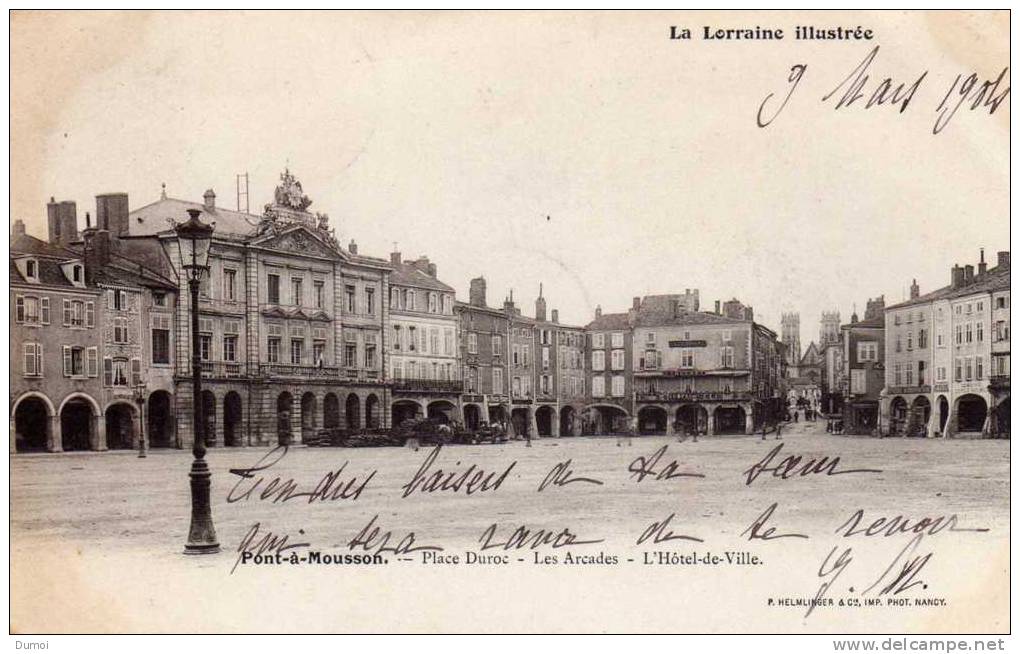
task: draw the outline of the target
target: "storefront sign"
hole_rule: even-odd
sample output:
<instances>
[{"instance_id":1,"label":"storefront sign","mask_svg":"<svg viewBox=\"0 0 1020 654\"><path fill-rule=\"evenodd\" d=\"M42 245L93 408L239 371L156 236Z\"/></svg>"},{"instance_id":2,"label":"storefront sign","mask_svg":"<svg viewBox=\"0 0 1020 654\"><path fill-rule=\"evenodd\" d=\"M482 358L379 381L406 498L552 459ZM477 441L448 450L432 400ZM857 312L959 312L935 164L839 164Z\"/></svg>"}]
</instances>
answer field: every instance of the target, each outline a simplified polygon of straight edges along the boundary
<instances>
[{"instance_id":1,"label":"storefront sign","mask_svg":"<svg viewBox=\"0 0 1020 654\"><path fill-rule=\"evenodd\" d=\"M708 346L706 340L673 340L669 342L669 347L674 348L699 348Z\"/></svg>"}]
</instances>

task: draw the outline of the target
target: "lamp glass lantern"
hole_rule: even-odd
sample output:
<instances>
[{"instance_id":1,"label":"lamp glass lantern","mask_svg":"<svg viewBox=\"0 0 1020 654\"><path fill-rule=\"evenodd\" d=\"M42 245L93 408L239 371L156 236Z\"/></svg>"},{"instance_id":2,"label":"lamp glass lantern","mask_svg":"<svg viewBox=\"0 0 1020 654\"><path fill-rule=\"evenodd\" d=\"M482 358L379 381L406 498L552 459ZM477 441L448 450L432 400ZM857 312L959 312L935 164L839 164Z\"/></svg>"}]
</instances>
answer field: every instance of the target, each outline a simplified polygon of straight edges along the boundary
<instances>
[{"instance_id":1,"label":"lamp glass lantern","mask_svg":"<svg viewBox=\"0 0 1020 654\"><path fill-rule=\"evenodd\" d=\"M214 225L203 223L199 218L201 211L196 209L188 209L189 219L183 223L176 225L174 229L177 235L180 258L182 267L192 279L197 279L208 267L208 260Z\"/></svg>"}]
</instances>

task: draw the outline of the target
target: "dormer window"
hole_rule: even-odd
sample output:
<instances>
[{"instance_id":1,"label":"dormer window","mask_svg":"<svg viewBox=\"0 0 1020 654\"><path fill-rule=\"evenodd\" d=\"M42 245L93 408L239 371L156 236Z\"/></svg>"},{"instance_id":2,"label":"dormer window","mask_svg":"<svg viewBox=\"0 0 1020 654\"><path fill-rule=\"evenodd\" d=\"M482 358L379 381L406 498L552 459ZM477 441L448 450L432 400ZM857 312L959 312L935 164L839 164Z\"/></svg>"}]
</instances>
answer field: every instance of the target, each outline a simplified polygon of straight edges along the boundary
<instances>
[{"instance_id":1,"label":"dormer window","mask_svg":"<svg viewBox=\"0 0 1020 654\"><path fill-rule=\"evenodd\" d=\"M32 259L28 259L25 264L26 278L37 281L38 279L38 262Z\"/></svg>"},{"instance_id":2,"label":"dormer window","mask_svg":"<svg viewBox=\"0 0 1020 654\"><path fill-rule=\"evenodd\" d=\"M83 279L83 267L80 265L74 265L72 269L72 280L76 283L81 283Z\"/></svg>"},{"instance_id":3,"label":"dormer window","mask_svg":"<svg viewBox=\"0 0 1020 654\"><path fill-rule=\"evenodd\" d=\"M81 288L85 287L85 283L84 266L82 262L78 260L73 260L60 263L62 271L65 277L73 286Z\"/></svg>"}]
</instances>

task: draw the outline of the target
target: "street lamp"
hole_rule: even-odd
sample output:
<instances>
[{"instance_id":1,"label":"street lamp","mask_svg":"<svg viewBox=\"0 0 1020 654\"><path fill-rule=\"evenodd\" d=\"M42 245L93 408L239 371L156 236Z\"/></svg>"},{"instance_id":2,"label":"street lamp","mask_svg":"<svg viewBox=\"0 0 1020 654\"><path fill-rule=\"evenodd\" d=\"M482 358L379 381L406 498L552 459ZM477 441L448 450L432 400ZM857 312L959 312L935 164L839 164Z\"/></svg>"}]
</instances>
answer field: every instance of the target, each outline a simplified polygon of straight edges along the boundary
<instances>
[{"instance_id":1,"label":"street lamp","mask_svg":"<svg viewBox=\"0 0 1020 654\"><path fill-rule=\"evenodd\" d=\"M146 458L146 441L144 412L145 396L145 381L139 376L135 383L134 392L134 399L138 406L139 414L139 431L138 458Z\"/></svg>"},{"instance_id":2,"label":"street lamp","mask_svg":"<svg viewBox=\"0 0 1020 654\"><path fill-rule=\"evenodd\" d=\"M201 365L199 339L199 293L202 274L208 271L208 256L214 227L199 220L200 210L188 209L189 220L174 227L177 237L182 269L187 276L190 291L194 442L193 447L193 459L190 475L191 497L191 521L188 539L185 549L185 554L207 554L219 552L219 546L212 519L210 498L211 472L204 458L206 453L204 413L201 391Z\"/></svg>"}]
</instances>

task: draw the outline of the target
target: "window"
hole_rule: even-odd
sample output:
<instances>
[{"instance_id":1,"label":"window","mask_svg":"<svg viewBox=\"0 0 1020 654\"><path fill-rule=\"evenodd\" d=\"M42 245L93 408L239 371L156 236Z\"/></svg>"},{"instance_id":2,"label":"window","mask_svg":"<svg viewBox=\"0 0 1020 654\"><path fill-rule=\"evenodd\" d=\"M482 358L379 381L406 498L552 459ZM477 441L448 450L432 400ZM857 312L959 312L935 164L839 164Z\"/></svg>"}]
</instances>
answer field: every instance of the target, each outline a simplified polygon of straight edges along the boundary
<instances>
[{"instance_id":1,"label":"window","mask_svg":"<svg viewBox=\"0 0 1020 654\"><path fill-rule=\"evenodd\" d=\"M428 293L428 311L431 313L437 313L438 309L437 299L437 295L434 293Z\"/></svg>"},{"instance_id":2,"label":"window","mask_svg":"<svg viewBox=\"0 0 1020 654\"><path fill-rule=\"evenodd\" d=\"M1001 296L996 299L996 308L1001 309L1006 308L1006 298L1003 296Z\"/></svg>"},{"instance_id":3,"label":"window","mask_svg":"<svg viewBox=\"0 0 1020 654\"><path fill-rule=\"evenodd\" d=\"M726 346L721 348L721 364L722 368L734 368L734 348L731 346Z\"/></svg>"},{"instance_id":4,"label":"window","mask_svg":"<svg viewBox=\"0 0 1020 654\"><path fill-rule=\"evenodd\" d=\"M940 332L939 332L936 337L936 343L938 347L940 347L944 346L944 335Z\"/></svg>"},{"instance_id":5,"label":"window","mask_svg":"<svg viewBox=\"0 0 1020 654\"><path fill-rule=\"evenodd\" d=\"M291 282L292 284L292 304L295 306L303 306L303 280L300 278L292 278Z\"/></svg>"},{"instance_id":6,"label":"window","mask_svg":"<svg viewBox=\"0 0 1020 654\"><path fill-rule=\"evenodd\" d=\"M907 350L910 351L913 349L913 332L909 331L907 333Z\"/></svg>"},{"instance_id":7,"label":"window","mask_svg":"<svg viewBox=\"0 0 1020 654\"><path fill-rule=\"evenodd\" d=\"M730 330L724 330L722 333L722 341L725 342L731 342L732 340L732 331Z\"/></svg>"},{"instance_id":8,"label":"window","mask_svg":"<svg viewBox=\"0 0 1020 654\"><path fill-rule=\"evenodd\" d=\"M984 378L983 357L978 355L975 359L975 378L979 380ZM979 305L979 311L980 309L980 303Z\"/></svg>"},{"instance_id":9,"label":"window","mask_svg":"<svg viewBox=\"0 0 1020 654\"><path fill-rule=\"evenodd\" d=\"M236 300L236 285L237 271L233 269L224 269L223 274L223 296L225 300L232 301Z\"/></svg>"},{"instance_id":10,"label":"window","mask_svg":"<svg viewBox=\"0 0 1020 654\"><path fill-rule=\"evenodd\" d=\"M694 368L695 363L694 362L695 354L693 349L681 349L681 361L680 368Z\"/></svg>"},{"instance_id":11,"label":"window","mask_svg":"<svg viewBox=\"0 0 1020 654\"><path fill-rule=\"evenodd\" d=\"M159 291L154 291L152 294L152 306L159 307L166 307L166 294Z\"/></svg>"},{"instance_id":12,"label":"window","mask_svg":"<svg viewBox=\"0 0 1020 654\"><path fill-rule=\"evenodd\" d=\"M494 356L502 355L503 345L503 341L502 336L498 335L494 335L492 338L492 352Z\"/></svg>"},{"instance_id":13,"label":"window","mask_svg":"<svg viewBox=\"0 0 1020 654\"><path fill-rule=\"evenodd\" d=\"M957 345L962 344L963 340L963 326L959 323L956 327L956 337L955 341Z\"/></svg>"},{"instance_id":14,"label":"window","mask_svg":"<svg viewBox=\"0 0 1020 654\"><path fill-rule=\"evenodd\" d=\"M614 375L612 378L612 395L615 397L623 397L625 394L625 378L621 375Z\"/></svg>"},{"instance_id":15,"label":"window","mask_svg":"<svg viewBox=\"0 0 1020 654\"><path fill-rule=\"evenodd\" d=\"M504 394L503 381L503 371L501 367L496 367L492 370L493 392L495 394Z\"/></svg>"},{"instance_id":16,"label":"window","mask_svg":"<svg viewBox=\"0 0 1020 654\"><path fill-rule=\"evenodd\" d=\"M313 281L313 287L315 307L321 309L324 307L324 282L320 280Z\"/></svg>"},{"instance_id":17,"label":"window","mask_svg":"<svg viewBox=\"0 0 1020 654\"><path fill-rule=\"evenodd\" d=\"M104 361L104 383L108 386L128 386L128 360L123 358L112 359L108 357Z\"/></svg>"},{"instance_id":18,"label":"window","mask_svg":"<svg viewBox=\"0 0 1020 654\"><path fill-rule=\"evenodd\" d=\"M324 363L325 341L323 340L315 340L313 343L313 365L321 367Z\"/></svg>"},{"instance_id":19,"label":"window","mask_svg":"<svg viewBox=\"0 0 1020 654\"><path fill-rule=\"evenodd\" d=\"M66 376L76 377L85 376L86 371L85 366L85 358L86 360L85 348L77 346L63 346L64 374ZM88 348L92 352L98 353L98 348Z\"/></svg>"},{"instance_id":20,"label":"window","mask_svg":"<svg viewBox=\"0 0 1020 654\"><path fill-rule=\"evenodd\" d=\"M352 314L356 313L356 290L354 285L345 285L345 305L347 313Z\"/></svg>"},{"instance_id":21,"label":"window","mask_svg":"<svg viewBox=\"0 0 1020 654\"><path fill-rule=\"evenodd\" d=\"M963 374L962 359L958 357L955 360L955 381L959 382L963 380Z\"/></svg>"},{"instance_id":22,"label":"window","mask_svg":"<svg viewBox=\"0 0 1020 654\"><path fill-rule=\"evenodd\" d=\"M344 365L348 368L357 368L357 343L347 342L344 347Z\"/></svg>"},{"instance_id":23,"label":"window","mask_svg":"<svg viewBox=\"0 0 1020 654\"><path fill-rule=\"evenodd\" d=\"M925 361L918 361L918 385L925 385L926 381L926 365Z\"/></svg>"},{"instance_id":24,"label":"window","mask_svg":"<svg viewBox=\"0 0 1020 654\"><path fill-rule=\"evenodd\" d=\"M26 277L30 279L37 279L38 275L37 262L31 259L26 261Z\"/></svg>"},{"instance_id":25,"label":"window","mask_svg":"<svg viewBox=\"0 0 1020 654\"><path fill-rule=\"evenodd\" d=\"M430 336L430 351L434 354L438 354L440 350L439 349L439 332L438 328L432 328L429 330Z\"/></svg>"},{"instance_id":26,"label":"window","mask_svg":"<svg viewBox=\"0 0 1020 654\"><path fill-rule=\"evenodd\" d=\"M549 370L550 364L550 347L542 347L542 370Z\"/></svg>"},{"instance_id":27,"label":"window","mask_svg":"<svg viewBox=\"0 0 1020 654\"><path fill-rule=\"evenodd\" d=\"M390 288L390 309L400 309L400 288Z\"/></svg>"},{"instance_id":28,"label":"window","mask_svg":"<svg viewBox=\"0 0 1020 654\"><path fill-rule=\"evenodd\" d=\"M612 334L612 348L620 348L624 347L624 333L616 332Z\"/></svg>"},{"instance_id":29,"label":"window","mask_svg":"<svg viewBox=\"0 0 1020 654\"><path fill-rule=\"evenodd\" d=\"M370 287L365 289L365 300L366 306L365 310L368 315L375 315L375 289Z\"/></svg>"},{"instance_id":30,"label":"window","mask_svg":"<svg viewBox=\"0 0 1020 654\"><path fill-rule=\"evenodd\" d=\"M268 303L273 304L280 304L280 276L277 274L268 274L267 278L268 282Z\"/></svg>"},{"instance_id":31,"label":"window","mask_svg":"<svg viewBox=\"0 0 1020 654\"><path fill-rule=\"evenodd\" d=\"M366 343L365 348L365 367L369 369L374 369L377 367L376 346L374 343Z\"/></svg>"},{"instance_id":32,"label":"window","mask_svg":"<svg viewBox=\"0 0 1020 654\"><path fill-rule=\"evenodd\" d=\"M236 362L236 351L238 339L236 335L225 335L223 338L223 361Z\"/></svg>"},{"instance_id":33,"label":"window","mask_svg":"<svg viewBox=\"0 0 1020 654\"><path fill-rule=\"evenodd\" d=\"M605 397L605 378L601 376L597 376L592 378L592 396L598 398Z\"/></svg>"},{"instance_id":34,"label":"window","mask_svg":"<svg viewBox=\"0 0 1020 654\"><path fill-rule=\"evenodd\" d=\"M971 357L965 357L965 379L969 381L973 378L973 365Z\"/></svg>"},{"instance_id":35,"label":"window","mask_svg":"<svg viewBox=\"0 0 1020 654\"><path fill-rule=\"evenodd\" d=\"M979 301L976 306L977 310L978 313L983 312L983 301Z\"/></svg>"},{"instance_id":36,"label":"window","mask_svg":"<svg viewBox=\"0 0 1020 654\"><path fill-rule=\"evenodd\" d=\"M280 337L269 337L267 343L267 359L269 363L279 363L280 359L280 344L281 340Z\"/></svg>"},{"instance_id":37,"label":"window","mask_svg":"<svg viewBox=\"0 0 1020 654\"><path fill-rule=\"evenodd\" d=\"M967 303L966 308L966 312L967 314L971 314L972 312L972 308L973 308L971 303Z\"/></svg>"},{"instance_id":38,"label":"window","mask_svg":"<svg viewBox=\"0 0 1020 654\"><path fill-rule=\"evenodd\" d=\"M400 351L401 347L401 326L398 324L394 324L393 327L394 332L392 346L392 351Z\"/></svg>"},{"instance_id":39,"label":"window","mask_svg":"<svg viewBox=\"0 0 1020 654\"><path fill-rule=\"evenodd\" d=\"M902 364L897 362L894 366L894 385L900 385L902 380Z\"/></svg>"},{"instance_id":40,"label":"window","mask_svg":"<svg viewBox=\"0 0 1020 654\"><path fill-rule=\"evenodd\" d=\"M946 381L946 369L944 366L936 367L936 382L942 382Z\"/></svg>"},{"instance_id":41,"label":"window","mask_svg":"<svg viewBox=\"0 0 1020 654\"><path fill-rule=\"evenodd\" d=\"M646 344L651 345L655 345L656 341L656 334L653 332L648 332L646 336Z\"/></svg>"},{"instance_id":42,"label":"window","mask_svg":"<svg viewBox=\"0 0 1020 654\"><path fill-rule=\"evenodd\" d=\"M35 377L43 375L43 366L42 345L38 343L23 343L24 359L24 376Z\"/></svg>"},{"instance_id":43,"label":"window","mask_svg":"<svg viewBox=\"0 0 1020 654\"><path fill-rule=\"evenodd\" d=\"M212 358L212 334L201 334L199 342L200 348L200 359L203 361L210 361Z\"/></svg>"},{"instance_id":44,"label":"window","mask_svg":"<svg viewBox=\"0 0 1020 654\"><path fill-rule=\"evenodd\" d=\"M405 290L405 308L408 310L415 310L415 292L412 290Z\"/></svg>"},{"instance_id":45,"label":"window","mask_svg":"<svg viewBox=\"0 0 1020 654\"><path fill-rule=\"evenodd\" d=\"M851 394L862 394L866 393L866 379L865 370L856 368L851 370L850 389Z\"/></svg>"},{"instance_id":46,"label":"window","mask_svg":"<svg viewBox=\"0 0 1020 654\"><path fill-rule=\"evenodd\" d=\"M408 327L408 351L415 351L417 346L417 342L416 327L412 325Z\"/></svg>"},{"instance_id":47,"label":"window","mask_svg":"<svg viewBox=\"0 0 1020 654\"><path fill-rule=\"evenodd\" d=\"M896 335L895 350L897 352L901 352L902 350L902 343L901 336L902 335L898 334Z\"/></svg>"},{"instance_id":48,"label":"window","mask_svg":"<svg viewBox=\"0 0 1020 654\"><path fill-rule=\"evenodd\" d=\"M128 326L127 319L123 318L114 318L114 342L118 344L126 344L128 341Z\"/></svg>"},{"instance_id":49,"label":"window","mask_svg":"<svg viewBox=\"0 0 1020 654\"><path fill-rule=\"evenodd\" d=\"M151 321L151 332L152 364L170 364L170 316L161 314L153 314Z\"/></svg>"},{"instance_id":50,"label":"window","mask_svg":"<svg viewBox=\"0 0 1020 654\"><path fill-rule=\"evenodd\" d=\"M605 368L605 351L592 351L592 371L603 371Z\"/></svg>"},{"instance_id":51,"label":"window","mask_svg":"<svg viewBox=\"0 0 1020 654\"><path fill-rule=\"evenodd\" d=\"M918 332L918 347L923 349L927 347L927 333L925 329L920 329Z\"/></svg>"},{"instance_id":52,"label":"window","mask_svg":"<svg viewBox=\"0 0 1020 654\"><path fill-rule=\"evenodd\" d=\"M451 357L454 353L454 346L453 329L444 329L444 354Z\"/></svg>"},{"instance_id":53,"label":"window","mask_svg":"<svg viewBox=\"0 0 1020 654\"><path fill-rule=\"evenodd\" d=\"M972 323L967 323L965 328L966 338L966 342L969 343L973 342L973 327Z\"/></svg>"},{"instance_id":54,"label":"window","mask_svg":"<svg viewBox=\"0 0 1020 654\"><path fill-rule=\"evenodd\" d=\"M983 330L983 323L979 321L976 325L976 339L978 343L983 342L984 337Z\"/></svg>"},{"instance_id":55,"label":"window","mask_svg":"<svg viewBox=\"0 0 1020 654\"><path fill-rule=\"evenodd\" d=\"M593 349L604 349L605 345L605 334L599 333L592 335L592 345Z\"/></svg>"},{"instance_id":56,"label":"window","mask_svg":"<svg viewBox=\"0 0 1020 654\"><path fill-rule=\"evenodd\" d=\"M304 339L291 339L290 348L290 362L294 365L301 365L303 360L303 353Z\"/></svg>"},{"instance_id":57,"label":"window","mask_svg":"<svg viewBox=\"0 0 1020 654\"><path fill-rule=\"evenodd\" d=\"M477 354L477 334L473 332L467 334L467 350L469 354Z\"/></svg>"},{"instance_id":58,"label":"window","mask_svg":"<svg viewBox=\"0 0 1020 654\"><path fill-rule=\"evenodd\" d=\"M878 361L877 350L877 342L871 341L860 341L857 345L857 356L858 362Z\"/></svg>"}]
</instances>

